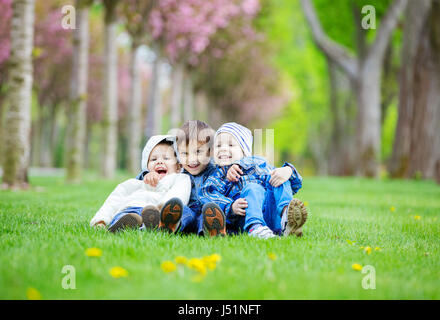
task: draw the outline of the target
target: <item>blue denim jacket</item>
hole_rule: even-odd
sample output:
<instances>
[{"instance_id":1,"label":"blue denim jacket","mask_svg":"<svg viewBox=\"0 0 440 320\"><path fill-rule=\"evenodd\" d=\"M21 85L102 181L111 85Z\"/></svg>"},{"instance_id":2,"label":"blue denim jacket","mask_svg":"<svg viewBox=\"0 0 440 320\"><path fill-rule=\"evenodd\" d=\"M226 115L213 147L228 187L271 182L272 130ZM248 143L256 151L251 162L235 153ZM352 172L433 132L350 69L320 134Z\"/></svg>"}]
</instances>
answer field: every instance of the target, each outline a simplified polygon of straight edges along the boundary
<instances>
[{"instance_id":1,"label":"blue denim jacket","mask_svg":"<svg viewBox=\"0 0 440 320\"><path fill-rule=\"evenodd\" d=\"M275 167L271 166L264 158L256 156L249 157L245 157L235 163L242 167L243 174L238 182L229 182L226 177L227 172L231 166L216 166L216 168L204 183L200 189L200 198L203 203L214 202L224 211L227 216L231 216L231 207L233 202L240 197L241 191L247 183L254 182L265 186L266 182L270 180L270 173ZM285 162L282 167L289 166L293 172L289 180L291 184L293 194L297 193L302 186L302 178L296 169L292 164Z\"/></svg>"},{"instance_id":2,"label":"blue denim jacket","mask_svg":"<svg viewBox=\"0 0 440 320\"><path fill-rule=\"evenodd\" d=\"M216 168L216 167L212 159L205 169L199 174L195 176L190 173L183 168L182 173L188 174L190 176L191 184L191 191L190 198L188 203L188 207L192 209L196 214L200 212L204 203L200 198L200 189L207 179L212 173ZM139 180L143 180L144 176L149 172L147 171L143 171L135 178Z\"/></svg>"}]
</instances>

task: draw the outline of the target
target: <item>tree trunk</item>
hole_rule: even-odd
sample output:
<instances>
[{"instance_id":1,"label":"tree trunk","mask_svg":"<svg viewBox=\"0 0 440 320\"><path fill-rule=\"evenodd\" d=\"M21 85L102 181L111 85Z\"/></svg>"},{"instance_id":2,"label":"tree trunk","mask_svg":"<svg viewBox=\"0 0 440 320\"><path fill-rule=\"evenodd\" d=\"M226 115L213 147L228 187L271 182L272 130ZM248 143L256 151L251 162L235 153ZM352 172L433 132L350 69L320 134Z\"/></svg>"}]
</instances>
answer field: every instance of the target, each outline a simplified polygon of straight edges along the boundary
<instances>
[{"instance_id":1,"label":"tree trunk","mask_svg":"<svg viewBox=\"0 0 440 320\"><path fill-rule=\"evenodd\" d=\"M184 92L183 101L184 117L184 121L193 120L194 116L194 92L193 81L192 76L190 72L186 72L185 74L184 81Z\"/></svg>"},{"instance_id":2,"label":"tree trunk","mask_svg":"<svg viewBox=\"0 0 440 320\"><path fill-rule=\"evenodd\" d=\"M409 176L420 176L424 178L435 178L435 174L437 162L440 158L440 140L439 136L440 120L440 27L438 23L440 16L440 0L434 0L432 6L431 11L422 31L415 61L414 72L414 90L413 99L414 105L412 123L411 146L409 156Z\"/></svg>"},{"instance_id":3,"label":"tree trunk","mask_svg":"<svg viewBox=\"0 0 440 320\"><path fill-rule=\"evenodd\" d=\"M195 95L195 102L194 100L196 118L201 120L203 121L207 121L208 119L209 102L207 94L203 91L198 91Z\"/></svg>"},{"instance_id":4,"label":"tree trunk","mask_svg":"<svg viewBox=\"0 0 440 320\"><path fill-rule=\"evenodd\" d=\"M330 105L332 121L332 129L329 152L328 171L330 175L350 175L354 173L353 153L355 155L355 147L353 139L354 127L355 120L353 115L355 108L353 101L352 87L348 78L331 60L327 59L330 81Z\"/></svg>"},{"instance_id":5,"label":"tree trunk","mask_svg":"<svg viewBox=\"0 0 440 320\"><path fill-rule=\"evenodd\" d=\"M153 62L152 74L150 82L148 98L147 114L145 134L147 139L154 135L161 133L161 109L160 74L160 59L158 47L155 46L153 49L156 56Z\"/></svg>"},{"instance_id":6,"label":"tree trunk","mask_svg":"<svg viewBox=\"0 0 440 320\"><path fill-rule=\"evenodd\" d=\"M139 69L139 47L135 42L132 47L130 67L131 79L129 114L129 121L127 126L128 130L128 151L126 154L126 158L128 169L131 173L136 173L140 170L141 138L142 131L141 130L141 122L140 120L142 99L141 88L141 81Z\"/></svg>"},{"instance_id":7,"label":"tree trunk","mask_svg":"<svg viewBox=\"0 0 440 320\"><path fill-rule=\"evenodd\" d=\"M117 153L117 130L118 94L117 55L116 32L116 13L115 11L116 1L104 1L105 7L105 26L104 35L105 39L104 88L104 101L103 108L102 131L103 136L102 141L102 150L101 171L103 176L107 178L113 178L116 169Z\"/></svg>"},{"instance_id":8,"label":"tree trunk","mask_svg":"<svg viewBox=\"0 0 440 320\"><path fill-rule=\"evenodd\" d=\"M51 141L50 136L51 138L51 126L53 117L52 112L54 107L43 107L43 115L42 130L40 140L41 147L40 148L40 153L39 166L44 168L51 167L52 163L52 158Z\"/></svg>"},{"instance_id":9,"label":"tree trunk","mask_svg":"<svg viewBox=\"0 0 440 320\"><path fill-rule=\"evenodd\" d=\"M358 107L357 122L356 140L357 148L357 164L358 174L369 177L376 177L379 173L379 169L381 145L381 110L380 106L381 62L376 59L369 61L362 67L360 76L357 80L356 85L357 109Z\"/></svg>"},{"instance_id":10,"label":"tree trunk","mask_svg":"<svg viewBox=\"0 0 440 320\"><path fill-rule=\"evenodd\" d=\"M402 56L402 65L400 77L399 94L399 110L392 155L389 165L389 170L392 177L408 177L409 173L410 150L411 132L411 125L414 109L414 92L413 88L414 84L414 66L418 45L423 27L426 21L431 5L431 0L426 1L411 1L407 7L403 35Z\"/></svg>"},{"instance_id":11,"label":"tree trunk","mask_svg":"<svg viewBox=\"0 0 440 320\"><path fill-rule=\"evenodd\" d=\"M73 47L73 63L71 79L70 97L70 101L68 109L68 116L66 140L66 179L70 182L77 182L81 181L83 166L84 168L84 153L85 137L86 115L87 95L88 73L89 27L89 6L79 7L79 0L77 0L77 13L76 20L77 26L74 32Z\"/></svg>"},{"instance_id":12,"label":"tree trunk","mask_svg":"<svg viewBox=\"0 0 440 320\"><path fill-rule=\"evenodd\" d=\"M86 137L84 145L84 159L83 161L84 165L84 169L89 169L91 168L90 159L90 145L93 134L93 132L92 121L88 120L86 120Z\"/></svg>"},{"instance_id":13,"label":"tree trunk","mask_svg":"<svg viewBox=\"0 0 440 320\"><path fill-rule=\"evenodd\" d=\"M209 123L214 130L215 130L221 126L225 121L224 116L217 106L215 105L219 105L215 102L217 101L213 101L209 104L208 108L209 118Z\"/></svg>"},{"instance_id":14,"label":"tree trunk","mask_svg":"<svg viewBox=\"0 0 440 320\"><path fill-rule=\"evenodd\" d=\"M176 64L173 69L172 74L172 81L171 104L171 128L176 128L181 125L182 97L184 72L184 68L182 64Z\"/></svg>"},{"instance_id":15,"label":"tree trunk","mask_svg":"<svg viewBox=\"0 0 440 320\"><path fill-rule=\"evenodd\" d=\"M358 126L356 134L357 152L357 164L358 174L365 176L377 176L379 172L380 149L381 135L381 111L380 100L381 68L388 43L392 33L396 26L400 15L407 5L407 0L396 0L391 4L381 22L380 28L377 30L375 39L371 46L365 51L365 54L358 54L358 58L353 58L347 49L331 40L324 32L318 19L310 0L301 0L301 2L305 15L310 25L314 40L319 48L352 79L356 87L357 103L358 111L357 122Z\"/></svg>"},{"instance_id":16,"label":"tree trunk","mask_svg":"<svg viewBox=\"0 0 440 320\"><path fill-rule=\"evenodd\" d=\"M32 59L34 24L34 0L16 0L12 2L13 10L13 14L11 24L11 50L9 64L9 74L8 101L9 107L5 117L4 146L3 179L3 183L9 188L26 187L28 183L27 171L29 166L30 146L31 108L33 74Z\"/></svg>"}]
</instances>

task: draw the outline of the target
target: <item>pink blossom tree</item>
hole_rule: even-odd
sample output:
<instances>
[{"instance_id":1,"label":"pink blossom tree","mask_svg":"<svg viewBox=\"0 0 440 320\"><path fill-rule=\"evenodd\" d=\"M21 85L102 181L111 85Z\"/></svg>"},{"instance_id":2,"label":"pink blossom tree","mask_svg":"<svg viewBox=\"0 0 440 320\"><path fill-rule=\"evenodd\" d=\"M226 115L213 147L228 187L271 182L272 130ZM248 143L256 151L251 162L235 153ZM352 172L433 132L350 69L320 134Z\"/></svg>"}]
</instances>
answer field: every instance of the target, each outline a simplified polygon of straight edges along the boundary
<instances>
[{"instance_id":1,"label":"pink blossom tree","mask_svg":"<svg viewBox=\"0 0 440 320\"><path fill-rule=\"evenodd\" d=\"M71 31L63 28L61 24L62 18L61 5L62 1L52 1L48 2L37 2L35 9L36 20L35 28L33 58L34 72L34 89L38 100L37 119L33 122L32 131L33 129L32 157L35 164L42 166L54 166L54 161L53 151L57 141L57 134L58 128L57 117L60 111L66 107L69 97L69 87L72 64L72 52Z\"/></svg>"},{"instance_id":2,"label":"pink blossom tree","mask_svg":"<svg viewBox=\"0 0 440 320\"><path fill-rule=\"evenodd\" d=\"M246 124L260 127L265 125L278 110L285 104L288 93L279 86L280 80L278 72L271 62L271 58L273 55L272 48L268 47L264 35L258 32L254 26L254 22L257 17L257 10L248 10L249 14L233 20L228 27L219 31L211 40L210 46L199 57L199 63L196 74L196 89L206 93L211 106L210 110L215 127L224 121L238 121Z\"/></svg>"},{"instance_id":3,"label":"pink blossom tree","mask_svg":"<svg viewBox=\"0 0 440 320\"><path fill-rule=\"evenodd\" d=\"M214 0L210 1L198 0L163 0L154 8L150 16L151 33L153 37L160 45L163 52L173 65L173 87L171 100L172 126L178 125L180 104L183 100L185 120L193 117L194 92L193 77L191 72L199 63L200 56L210 47L212 39L216 33L227 28L235 20L245 20L255 15L260 6L258 0Z\"/></svg>"},{"instance_id":4,"label":"pink blossom tree","mask_svg":"<svg viewBox=\"0 0 440 320\"><path fill-rule=\"evenodd\" d=\"M12 15L12 0L0 0L0 136L2 136L3 110L3 98L5 89L5 85L7 74L7 61L9 57L10 53L10 23ZM0 142L0 164L2 161L3 153L1 149L2 145Z\"/></svg>"},{"instance_id":5,"label":"pink blossom tree","mask_svg":"<svg viewBox=\"0 0 440 320\"><path fill-rule=\"evenodd\" d=\"M127 126L127 150L126 155L127 169L131 172L135 173L140 170L139 163L141 147L141 136L142 132L141 125L141 111L142 103L141 80L139 54L141 45L146 44L151 42L148 19L144 18L149 16L157 1L155 0L128 0L122 2L119 8L119 14L127 32L131 38L129 69L129 78L130 88L125 92L129 92L127 119L130 125Z\"/></svg>"},{"instance_id":6,"label":"pink blossom tree","mask_svg":"<svg viewBox=\"0 0 440 320\"><path fill-rule=\"evenodd\" d=\"M66 157L65 161L66 165L66 174L68 182L78 182L81 180L83 167L86 132L86 113L89 63L89 8L93 0L75 0L76 14L76 26L73 37L73 42L72 69L70 83L70 99L67 112L68 116L66 140Z\"/></svg>"}]
</instances>

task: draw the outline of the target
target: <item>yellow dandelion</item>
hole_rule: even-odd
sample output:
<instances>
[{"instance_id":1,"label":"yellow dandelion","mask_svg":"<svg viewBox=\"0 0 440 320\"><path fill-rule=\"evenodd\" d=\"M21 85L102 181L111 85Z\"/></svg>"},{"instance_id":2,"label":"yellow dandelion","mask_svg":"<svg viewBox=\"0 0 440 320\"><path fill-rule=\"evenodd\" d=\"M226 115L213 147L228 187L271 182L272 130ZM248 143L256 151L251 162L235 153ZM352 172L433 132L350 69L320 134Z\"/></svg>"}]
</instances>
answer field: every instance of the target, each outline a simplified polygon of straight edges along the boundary
<instances>
[{"instance_id":1,"label":"yellow dandelion","mask_svg":"<svg viewBox=\"0 0 440 320\"><path fill-rule=\"evenodd\" d=\"M356 263L352 264L352 269L356 271L358 271L362 270L362 266L359 264Z\"/></svg>"},{"instance_id":2,"label":"yellow dandelion","mask_svg":"<svg viewBox=\"0 0 440 320\"><path fill-rule=\"evenodd\" d=\"M98 257L102 256L102 250L98 248L87 248L85 252L86 256L91 257Z\"/></svg>"},{"instance_id":3,"label":"yellow dandelion","mask_svg":"<svg viewBox=\"0 0 440 320\"><path fill-rule=\"evenodd\" d=\"M376 251L380 251L382 249L379 247L375 247L374 251L375 250Z\"/></svg>"},{"instance_id":4,"label":"yellow dandelion","mask_svg":"<svg viewBox=\"0 0 440 320\"><path fill-rule=\"evenodd\" d=\"M270 260L275 261L277 258L276 254L274 253L268 253L268 256Z\"/></svg>"},{"instance_id":5,"label":"yellow dandelion","mask_svg":"<svg viewBox=\"0 0 440 320\"><path fill-rule=\"evenodd\" d=\"M213 254L209 256L210 261L214 262L218 262L221 261L221 256L218 254Z\"/></svg>"},{"instance_id":6,"label":"yellow dandelion","mask_svg":"<svg viewBox=\"0 0 440 320\"><path fill-rule=\"evenodd\" d=\"M36 289L32 287L29 287L26 292L27 299L30 300L41 300L42 298L42 296L40 292Z\"/></svg>"},{"instance_id":7,"label":"yellow dandelion","mask_svg":"<svg viewBox=\"0 0 440 320\"><path fill-rule=\"evenodd\" d=\"M161 269L166 273L174 272L177 268L176 264L175 264L171 261L165 261L161 263Z\"/></svg>"},{"instance_id":8,"label":"yellow dandelion","mask_svg":"<svg viewBox=\"0 0 440 320\"><path fill-rule=\"evenodd\" d=\"M371 254L372 250L372 248L368 246L367 247L366 246L364 250L367 254Z\"/></svg>"},{"instance_id":9,"label":"yellow dandelion","mask_svg":"<svg viewBox=\"0 0 440 320\"><path fill-rule=\"evenodd\" d=\"M217 264L218 258L213 256L214 255L209 255L211 256L204 256L202 259L202 263L203 261L204 266L210 270L214 270L216 268Z\"/></svg>"},{"instance_id":10,"label":"yellow dandelion","mask_svg":"<svg viewBox=\"0 0 440 320\"><path fill-rule=\"evenodd\" d=\"M393 206L391 206L390 209L391 212L393 212L397 209Z\"/></svg>"},{"instance_id":11,"label":"yellow dandelion","mask_svg":"<svg viewBox=\"0 0 440 320\"><path fill-rule=\"evenodd\" d=\"M206 267L204 262L203 259L196 258L192 258L188 261L187 265L189 268L194 270L198 272L203 275L206 274Z\"/></svg>"},{"instance_id":12,"label":"yellow dandelion","mask_svg":"<svg viewBox=\"0 0 440 320\"><path fill-rule=\"evenodd\" d=\"M185 264L187 263L188 259L186 257L182 256L178 256L175 258L175 262L178 264L186 265Z\"/></svg>"},{"instance_id":13,"label":"yellow dandelion","mask_svg":"<svg viewBox=\"0 0 440 320\"><path fill-rule=\"evenodd\" d=\"M421 218L421 216L417 215L415 215L414 218L416 220L420 220Z\"/></svg>"},{"instance_id":14,"label":"yellow dandelion","mask_svg":"<svg viewBox=\"0 0 440 320\"><path fill-rule=\"evenodd\" d=\"M115 278L127 277L128 275L128 271L121 267L117 266L112 268L111 268L109 272L112 277Z\"/></svg>"},{"instance_id":15,"label":"yellow dandelion","mask_svg":"<svg viewBox=\"0 0 440 320\"><path fill-rule=\"evenodd\" d=\"M305 207L306 205L306 208L309 204L309 202L308 201L304 201L303 203Z\"/></svg>"}]
</instances>

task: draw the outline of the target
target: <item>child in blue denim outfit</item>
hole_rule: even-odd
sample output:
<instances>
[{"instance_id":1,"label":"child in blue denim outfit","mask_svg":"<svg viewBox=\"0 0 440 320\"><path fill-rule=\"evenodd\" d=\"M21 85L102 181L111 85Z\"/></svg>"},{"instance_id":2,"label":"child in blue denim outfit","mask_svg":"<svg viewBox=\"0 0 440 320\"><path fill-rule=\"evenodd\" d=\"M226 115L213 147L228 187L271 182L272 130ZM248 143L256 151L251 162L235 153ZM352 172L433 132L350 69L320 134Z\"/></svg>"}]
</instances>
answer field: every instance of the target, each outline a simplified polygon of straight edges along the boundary
<instances>
[{"instance_id":1,"label":"child in blue denim outfit","mask_svg":"<svg viewBox=\"0 0 440 320\"><path fill-rule=\"evenodd\" d=\"M205 182L200 191L200 195L203 202L216 202L226 215L228 231L246 231L252 236L265 239L272 238L278 234L289 235L294 234L302 236L302 227L307 218L307 212L303 204L292 196L302 187L302 178L293 165L286 163L280 168L275 168L268 164L264 158L252 155L252 135L250 130L236 123L226 123L217 130L214 140L214 161L218 166Z\"/></svg>"},{"instance_id":2,"label":"child in blue denim outfit","mask_svg":"<svg viewBox=\"0 0 440 320\"><path fill-rule=\"evenodd\" d=\"M202 202L199 195L201 187L216 168L211 159L211 148L214 130L204 122L197 120L191 120L186 122L174 133L177 137L176 144L178 152L179 161L183 168L182 173L186 174L190 177L191 183L191 192L188 205L183 206L183 210L180 220L176 222L175 230L184 233L194 233L201 235L213 236L226 234L226 219L224 214L217 204L209 201ZM152 186L158 183L154 172L143 171L137 178ZM161 216L161 220L165 220L166 216Z\"/></svg>"}]
</instances>

